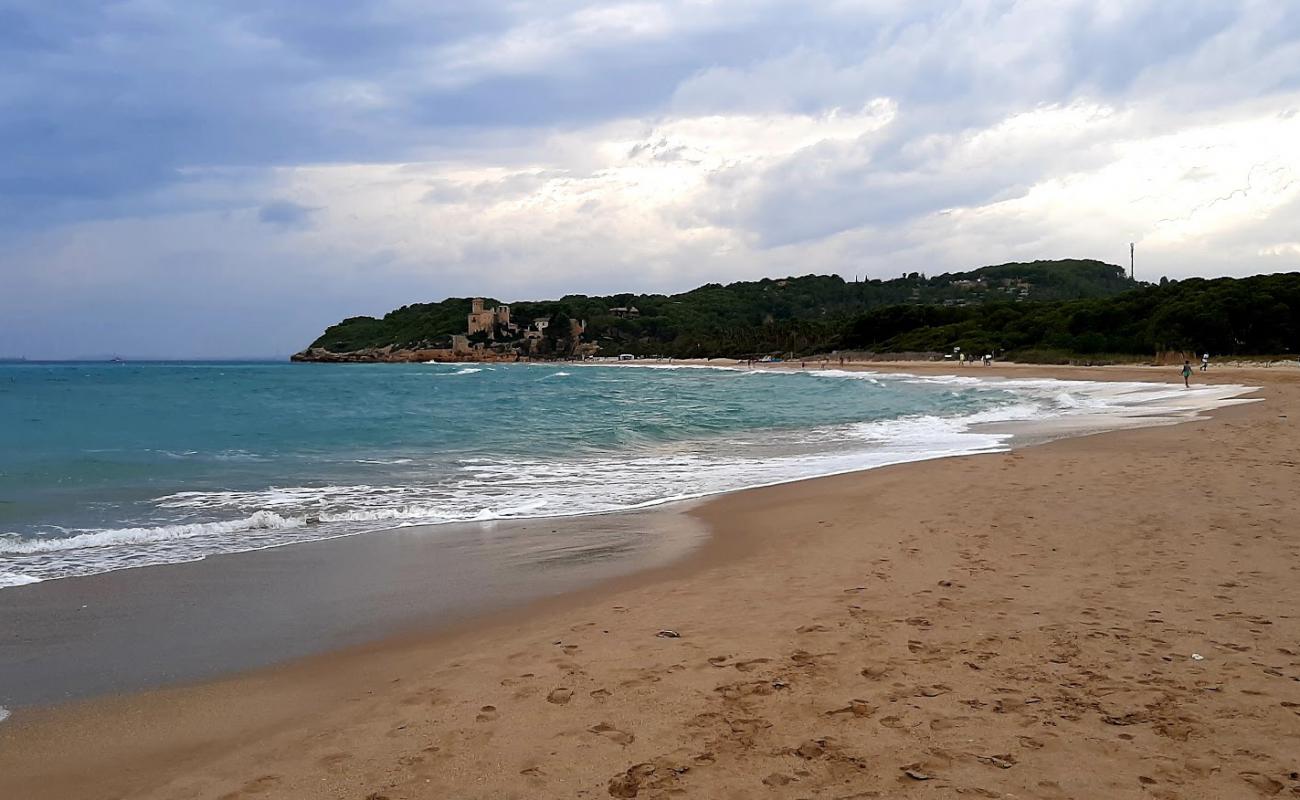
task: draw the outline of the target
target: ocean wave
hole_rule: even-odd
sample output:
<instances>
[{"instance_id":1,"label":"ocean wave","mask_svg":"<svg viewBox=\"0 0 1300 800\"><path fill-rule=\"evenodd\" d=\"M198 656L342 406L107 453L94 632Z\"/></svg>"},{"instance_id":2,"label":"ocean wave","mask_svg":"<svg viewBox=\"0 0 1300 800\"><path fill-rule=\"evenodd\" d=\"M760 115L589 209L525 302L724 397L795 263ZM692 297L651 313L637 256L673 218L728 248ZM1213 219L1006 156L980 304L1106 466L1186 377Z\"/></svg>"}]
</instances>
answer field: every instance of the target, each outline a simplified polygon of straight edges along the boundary
<instances>
[{"instance_id":1,"label":"ocean wave","mask_svg":"<svg viewBox=\"0 0 1300 800\"><path fill-rule=\"evenodd\" d=\"M0 571L0 587L7 587L27 585L42 582L41 578L31 576L12 572Z\"/></svg>"},{"instance_id":2,"label":"ocean wave","mask_svg":"<svg viewBox=\"0 0 1300 800\"><path fill-rule=\"evenodd\" d=\"M488 521L501 519L520 518L526 517L543 508L549 503L545 500L539 500L516 507L507 507L496 510L489 508L485 508L472 517L470 521Z\"/></svg>"},{"instance_id":3,"label":"ocean wave","mask_svg":"<svg viewBox=\"0 0 1300 800\"><path fill-rule=\"evenodd\" d=\"M590 366L600 367L616 366L620 368L652 369L661 370L711 370L735 372L750 372L747 368L733 366L698 364L657 364L626 362L604 362Z\"/></svg>"},{"instance_id":4,"label":"ocean wave","mask_svg":"<svg viewBox=\"0 0 1300 800\"><path fill-rule=\"evenodd\" d=\"M238 533L244 531L298 528L308 523L305 518L285 517L270 511L259 511L246 518L202 523L188 523L151 527L140 527L86 531L71 536L52 538L15 538L11 535L0 541L0 555L24 555L59 552L87 548L97 548L147 544L214 535Z\"/></svg>"},{"instance_id":5,"label":"ocean wave","mask_svg":"<svg viewBox=\"0 0 1300 800\"><path fill-rule=\"evenodd\" d=\"M835 378L874 385L847 393L867 398L857 422L777 419L777 424L720 422L703 412L727 408L740 386L726 378L691 381L721 395L674 392L690 378L594 372L599 380L665 383L666 390L610 400L632 404L637 416L613 419L614 429L586 417L571 431L549 432L544 450L486 445L426 454L404 443L390 455L417 453L418 458L384 458L385 451L369 443L340 457L340 465L420 463L391 484L358 467L327 473L326 485L272 486L216 491L183 491L152 498L148 524L122 521L100 529L79 528L38 535L0 535L0 586L158 564L414 525L590 515L650 507L675 501L930 458L1001 451L1010 447L1010 435L979 427L984 423L1024 421L1067 416L1146 413L1148 403L1157 411L1215 403L1215 396L1163 385L899 375L843 370L749 370L716 365L644 365L643 369L710 370L743 378L765 376L743 390L793 403L802 395L824 405L836 400ZM804 393L791 398L774 382L799 377L789 385ZM898 388L901 383L931 383L895 395L880 386ZM428 374L469 375L484 368L465 367ZM552 368L528 378L569 376ZM948 389L964 389L954 401ZM358 451L376 457L356 460ZM347 483L350 476L371 482Z\"/></svg>"}]
</instances>

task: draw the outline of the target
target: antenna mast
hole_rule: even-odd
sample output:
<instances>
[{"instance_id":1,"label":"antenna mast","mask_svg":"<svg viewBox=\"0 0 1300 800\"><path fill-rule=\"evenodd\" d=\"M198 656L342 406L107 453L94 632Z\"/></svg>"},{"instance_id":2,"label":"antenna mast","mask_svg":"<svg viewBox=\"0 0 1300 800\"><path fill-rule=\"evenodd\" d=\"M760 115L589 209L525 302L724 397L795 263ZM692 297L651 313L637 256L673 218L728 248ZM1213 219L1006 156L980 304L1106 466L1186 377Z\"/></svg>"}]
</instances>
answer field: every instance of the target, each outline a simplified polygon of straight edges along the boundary
<instances>
[{"instance_id":1,"label":"antenna mast","mask_svg":"<svg viewBox=\"0 0 1300 800\"><path fill-rule=\"evenodd\" d=\"M1130 245L1130 279L1135 280L1135 244L1131 242Z\"/></svg>"}]
</instances>

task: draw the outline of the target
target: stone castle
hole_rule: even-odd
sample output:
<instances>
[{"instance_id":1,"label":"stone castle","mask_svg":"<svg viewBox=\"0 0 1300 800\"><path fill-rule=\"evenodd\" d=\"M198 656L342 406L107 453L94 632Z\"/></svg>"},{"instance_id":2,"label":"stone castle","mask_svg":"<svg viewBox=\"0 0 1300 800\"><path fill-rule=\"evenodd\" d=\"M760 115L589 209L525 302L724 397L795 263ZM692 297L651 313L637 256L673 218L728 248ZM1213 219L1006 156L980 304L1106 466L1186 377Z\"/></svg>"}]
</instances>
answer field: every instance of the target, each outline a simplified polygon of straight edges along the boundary
<instances>
[{"instance_id":1,"label":"stone castle","mask_svg":"<svg viewBox=\"0 0 1300 800\"><path fill-rule=\"evenodd\" d=\"M495 338L496 329L500 326L512 333L516 333L519 327L511 322L510 307L505 305L497 306L492 310L485 309L484 298L472 298L471 313L468 316L468 335L483 332L487 333L490 338Z\"/></svg>"}]
</instances>

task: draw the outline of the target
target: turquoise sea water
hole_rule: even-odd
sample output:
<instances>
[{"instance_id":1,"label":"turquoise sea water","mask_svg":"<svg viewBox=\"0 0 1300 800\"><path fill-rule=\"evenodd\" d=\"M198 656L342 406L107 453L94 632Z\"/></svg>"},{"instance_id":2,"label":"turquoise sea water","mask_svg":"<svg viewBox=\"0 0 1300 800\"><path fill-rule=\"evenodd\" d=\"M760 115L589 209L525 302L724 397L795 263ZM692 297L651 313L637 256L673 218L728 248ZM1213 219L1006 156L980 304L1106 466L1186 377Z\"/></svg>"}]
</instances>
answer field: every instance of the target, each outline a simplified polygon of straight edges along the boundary
<instances>
[{"instance_id":1,"label":"turquoise sea water","mask_svg":"<svg viewBox=\"0 0 1300 800\"><path fill-rule=\"evenodd\" d=\"M936 456L1001 449L1007 437L971 431L972 422L1049 417L1094 402L1049 381L992 386L969 378L917 378L842 372L766 372L726 369L661 369L576 365L296 365L272 363L0 364L0 586L254 549L402 525L605 512L740 488Z\"/></svg>"}]
</instances>

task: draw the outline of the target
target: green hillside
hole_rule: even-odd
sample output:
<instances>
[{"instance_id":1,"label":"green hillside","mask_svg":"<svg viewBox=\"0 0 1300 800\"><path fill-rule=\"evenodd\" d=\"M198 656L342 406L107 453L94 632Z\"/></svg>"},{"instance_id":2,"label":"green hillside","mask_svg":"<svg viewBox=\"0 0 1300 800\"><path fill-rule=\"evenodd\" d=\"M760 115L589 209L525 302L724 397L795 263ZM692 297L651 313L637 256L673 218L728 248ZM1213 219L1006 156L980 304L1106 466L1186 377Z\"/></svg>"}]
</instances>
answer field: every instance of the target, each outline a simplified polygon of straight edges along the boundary
<instances>
[{"instance_id":1,"label":"green hillside","mask_svg":"<svg viewBox=\"0 0 1300 800\"><path fill-rule=\"evenodd\" d=\"M1136 287L1120 267L1086 259L1004 264L929 277L916 273L893 279L848 282L837 276L814 276L707 285L676 295L621 294L609 296L569 295L558 300L511 302L512 318L523 325L537 318L570 317L588 322L586 340L599 343L603 352L676 355L734 355L772 351L804 351L838 341L861 314L884 307L908 304L961 310L990 305L1025 305L1048 301L1107 297ZM406 305L380 318L352 317L328 328L311 346L338 353L374 348L418 349L444 346L453 334L465 333L470 298L452 298L440 302ZM640 314L632 318L615 316L610 309L635 307Z\"/></svg>"},{"instance_id":2,"label":"green hillside","mask_svg":"<svg viewBox=\"0 0 1300 800\"><path fill-rule=\"evenodd\" d=\"M1119 354L1148 355L1163 351L1208 352L1218 355L1256 355L1300 352L1300 272L1243 278L1193 279L1147 286L1110 297L1051 303L993 304L976 307L895 306L865 313L845 329L838 346L881 352L918 351L947 351L958 345L966 352L1020 353L1045 350L1068 354Z\"/></svg>"}]
</instances>

